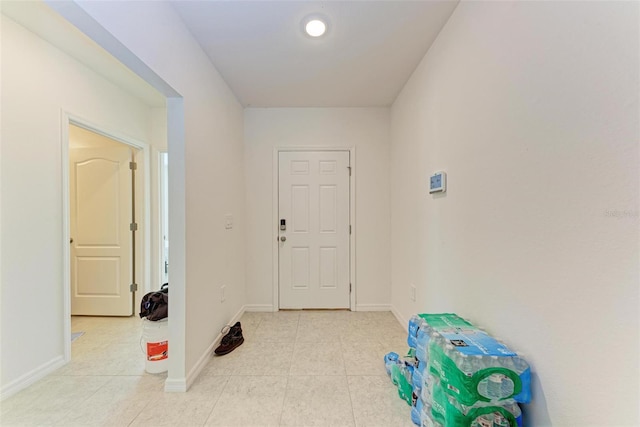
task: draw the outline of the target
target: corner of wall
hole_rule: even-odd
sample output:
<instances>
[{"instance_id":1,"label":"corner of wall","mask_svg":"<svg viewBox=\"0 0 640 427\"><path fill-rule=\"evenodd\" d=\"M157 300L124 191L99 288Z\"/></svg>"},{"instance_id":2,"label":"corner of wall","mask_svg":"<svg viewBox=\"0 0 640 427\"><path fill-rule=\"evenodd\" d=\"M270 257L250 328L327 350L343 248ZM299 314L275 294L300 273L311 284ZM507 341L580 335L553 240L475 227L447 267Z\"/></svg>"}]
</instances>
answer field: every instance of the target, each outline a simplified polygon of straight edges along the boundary
<instances>
[{"instance_id":1,"label":"corner of wall","mask_svg":"<svg viewBox=\"0 0 640 427\"><path fill-rule=\"evenodd\" d=\"M169 379L165 380L164 392L186 392L193 384L209 361L212 353L215 348L220 342L223 336L221 331L201 355L195 365L191 369L185 378ZM228 325L232 325L239 321L246 310L246 306L242 306L238 312L228 321Z\"/></svg>"}]
</instances>

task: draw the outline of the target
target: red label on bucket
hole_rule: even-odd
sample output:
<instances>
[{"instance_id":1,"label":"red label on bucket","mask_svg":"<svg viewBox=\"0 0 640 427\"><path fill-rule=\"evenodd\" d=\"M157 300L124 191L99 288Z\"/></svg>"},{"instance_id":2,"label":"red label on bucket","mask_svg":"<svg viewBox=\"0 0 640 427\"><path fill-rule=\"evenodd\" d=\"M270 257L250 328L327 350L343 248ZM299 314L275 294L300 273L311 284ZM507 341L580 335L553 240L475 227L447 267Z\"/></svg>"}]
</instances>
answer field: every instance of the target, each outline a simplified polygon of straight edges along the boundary
<instances>
[{"instance_id":1,"label":"red label on bucket","mask_svg":"<svg viewBox=\"0 0 640 427\"><path fill-rule=\"evenodd\" d=\"M158 361L163 360L168 358L168 341L162 341L160 342L153 342L147 343L147 360L152 361Z\"/></svg>"}]
</instances>

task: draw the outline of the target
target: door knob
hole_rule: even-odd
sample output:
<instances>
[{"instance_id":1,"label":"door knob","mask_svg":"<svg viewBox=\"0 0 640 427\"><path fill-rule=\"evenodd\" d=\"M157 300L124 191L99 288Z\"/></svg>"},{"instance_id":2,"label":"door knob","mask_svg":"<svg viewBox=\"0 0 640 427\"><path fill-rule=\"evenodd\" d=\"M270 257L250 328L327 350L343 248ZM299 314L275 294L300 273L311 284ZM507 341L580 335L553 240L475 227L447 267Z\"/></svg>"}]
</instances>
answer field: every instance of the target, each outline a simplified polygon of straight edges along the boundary
<instances>
[{"instance_id":1,"label":"door knob","mask_svg":"<svg viewBox=\"0 0 640 427\"><path fill-rule=\"evenodd\" d=\"M70 244L73 243L73 238L70 238Z\"/></svg>"},{"instance_id":2,"label":"door knob","mask_svg":"<svg viewBox=\"0 0 640 427\"><path fill-rule=\"evenodd\" d=\"M281 236L280 239L283 243L284 242L286 241L286 236Z\"/></svg>"}]
</instances>

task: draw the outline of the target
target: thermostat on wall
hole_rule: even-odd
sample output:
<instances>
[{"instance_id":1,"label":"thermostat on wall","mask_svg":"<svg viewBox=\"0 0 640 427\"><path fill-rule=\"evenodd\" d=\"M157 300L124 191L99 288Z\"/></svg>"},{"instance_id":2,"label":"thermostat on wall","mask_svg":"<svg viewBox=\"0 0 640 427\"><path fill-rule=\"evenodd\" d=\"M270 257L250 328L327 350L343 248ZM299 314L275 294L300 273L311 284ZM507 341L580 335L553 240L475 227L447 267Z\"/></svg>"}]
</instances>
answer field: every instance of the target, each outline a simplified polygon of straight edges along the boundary
<instances>
[{"instance_id":1,"label":"thermostat on wall","mask_svg":"<svg viewBox=\"0 0 640 427\"><path fill-rule=\"evenodd\" d=\"M429 193L433 193L444 192L446 191L446 173L441 171L440 171L433 174L430 178L430 182Z\"/></svg>"}]
</instances>

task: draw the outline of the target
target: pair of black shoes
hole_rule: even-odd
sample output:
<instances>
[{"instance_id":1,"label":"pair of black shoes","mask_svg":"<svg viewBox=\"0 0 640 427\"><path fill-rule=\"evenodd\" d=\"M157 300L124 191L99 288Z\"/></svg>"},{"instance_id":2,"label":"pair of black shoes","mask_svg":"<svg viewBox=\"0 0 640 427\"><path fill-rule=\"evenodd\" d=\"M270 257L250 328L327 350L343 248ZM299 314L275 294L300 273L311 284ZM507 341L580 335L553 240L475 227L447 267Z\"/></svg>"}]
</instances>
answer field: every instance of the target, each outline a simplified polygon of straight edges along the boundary
<instances>
[{"instance_id":1,"label":"pair of black shoes","mask_svg":"<svg viewBox=\"0 0 640 427\"><path fill-rule=\"evenodd\" d=\"M242 334L242 330L240 322L236 322L233 326L226 326L220 331L224 334L226 329L227 331L223 337L219 346L215 349L214 353L217 355L224 355L229 353L239 346L245 341Z\"/></svg>"}]
</instances>

